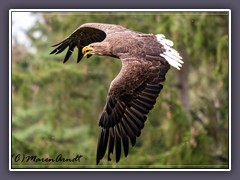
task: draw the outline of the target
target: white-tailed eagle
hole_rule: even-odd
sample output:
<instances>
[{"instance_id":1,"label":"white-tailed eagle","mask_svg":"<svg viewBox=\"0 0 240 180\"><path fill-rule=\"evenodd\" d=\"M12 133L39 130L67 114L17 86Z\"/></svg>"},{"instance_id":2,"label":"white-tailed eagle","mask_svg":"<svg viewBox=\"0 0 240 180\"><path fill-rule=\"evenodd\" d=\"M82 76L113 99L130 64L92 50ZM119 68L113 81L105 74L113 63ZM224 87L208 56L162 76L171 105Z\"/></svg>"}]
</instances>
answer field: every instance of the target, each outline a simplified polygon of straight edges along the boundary
<instances>
[{"instance_id":1,"label":"white-tailed eagle","mask_svg":"<svg viewBox=\"0 0 240 180\"><path fill-rule=\"evenodd\" d=\"M89 57L94 54L104 56L110 56L120 59L122 63L122 67L115 79L111 82L103 111L99 121L100 133L97 148L96 163L98 163L104 156L108 148L108 160L111 160L110 156L115 150L116 162L120 160L122 150L126 158L129 151L129 143L134 146L136 142L136 137L139 137L143 128L149 112L153 107L160 92L163 87L162 83L165 81L165 76L171 65L179 70L183 63L182 59L178 52L172 48L173 42L164 38L166 37L160 34L156 35L137 32L127 29L119 25L96 23L86 23L77 28L73 33L60 43L54 45L55 49L49 54L57 54L62 52L68 47L64 62L68 60L76 46L78 49L78 56L77 63L81 60L83 56Z\"/></svg>"}]
</instances>

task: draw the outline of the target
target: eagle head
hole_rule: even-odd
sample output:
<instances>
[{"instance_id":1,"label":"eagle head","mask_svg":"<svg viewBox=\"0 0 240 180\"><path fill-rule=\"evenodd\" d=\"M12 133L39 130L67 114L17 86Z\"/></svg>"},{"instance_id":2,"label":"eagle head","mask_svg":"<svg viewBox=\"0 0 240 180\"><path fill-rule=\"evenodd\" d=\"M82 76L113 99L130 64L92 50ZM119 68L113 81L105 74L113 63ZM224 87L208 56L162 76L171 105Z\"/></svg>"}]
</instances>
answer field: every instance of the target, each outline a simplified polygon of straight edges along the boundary
<instances>
[{"instance_id":1,"label":"eagle head","mask_svg":"<svg viewBox=\"0 0 240 180\"><path fill-rule=\"evenodd\" d=\"M100 55L105 55L105 56L109 55L109 50L108 46L109 47L107 43L105 42L95 42L97 43L93 43L87 46L83 47L82 52L82 54L85 54L83 55L88 57L95 54Z\"/></svg>"}]
</instances>

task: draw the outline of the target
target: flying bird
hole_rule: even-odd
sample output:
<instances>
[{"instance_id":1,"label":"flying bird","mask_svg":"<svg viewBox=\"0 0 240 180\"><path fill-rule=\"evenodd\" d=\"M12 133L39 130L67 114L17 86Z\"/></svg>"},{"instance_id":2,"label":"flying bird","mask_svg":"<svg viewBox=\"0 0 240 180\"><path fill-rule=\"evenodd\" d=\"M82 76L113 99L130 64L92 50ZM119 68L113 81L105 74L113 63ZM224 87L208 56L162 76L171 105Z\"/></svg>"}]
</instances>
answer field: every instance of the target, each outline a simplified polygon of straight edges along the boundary
<instances>
[{"instance_id":1,"label":"flying bird","mask_svg":"<svg viewBox=\"0 0 240 180\"><path fill-rule=\"evenodd\" d=\"M152 34L147 34L130 30L122 26L113 24L91 23L86 23L77 28L74 32L61 42L52 46L56 48L49 54L59 54L68 48L66 55L63 62L67 61L76 47L78 48L78 53L77 62L80 62L83 56L90 57L95 54L102 56L110 56L120 59L123 64L119 73L111 83L108 92L105 105L99 121L100 130L97 148L96 163L98 164L107 152L109 162L111 159L110 155L115 152L115 159L118 163L123 153L126 158L128 155L130 145L134 146L136 142L136 138L140 136L142 130L148 114L153 107L159 94L163 87L162 83L165 81L165 76L170 68L170 65L180 70L183 63L182 58L177 51L172 48L173 44L171 40L166 39L164 35L160 34L156 35Z\"/></svg>"}]
</instances>

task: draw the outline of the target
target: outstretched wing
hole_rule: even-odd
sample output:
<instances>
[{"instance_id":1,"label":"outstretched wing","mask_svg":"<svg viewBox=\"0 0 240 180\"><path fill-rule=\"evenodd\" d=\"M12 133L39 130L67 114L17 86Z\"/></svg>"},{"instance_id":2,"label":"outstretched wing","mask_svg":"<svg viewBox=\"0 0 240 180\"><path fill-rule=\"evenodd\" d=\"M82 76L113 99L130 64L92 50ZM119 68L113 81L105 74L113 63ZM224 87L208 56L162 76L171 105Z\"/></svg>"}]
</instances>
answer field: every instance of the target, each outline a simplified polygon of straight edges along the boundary
<instances>
[{"instance_id":1,"label":"outstretched wing","mask_svg":"<svg viewBox=\"0 0 240 180\"><path fill-rule=\"evenodd\" d=\"M147 118L146 116L153 107L160 92L163 87L161 83L165 80L165 75L170 67L168 63L160 56L158 61L148 61L145 59L140 60L134 58L122 60L122 69L116 78L112 81L104 109L99 121L100 131L97 152L97 165L104 156L108 146L108 160L111 160L110 156L115 150L116 158L116 162L120 161L122 146L124 152L125 158L128 154L129 148L129 140L134 147L136 141L136 137L139 137L144 126L144 123Z\"/></svg>"},{"instance_id":2,"label":"outstretched wing","mask_svg":"<svg viewBox=\"0 0 240 180\"><path fill-rule=\"evenodd\" d=\"M57 47L49 54L58 54L65 50L68 46L68 50L65 57L63 62L65 63L70 57L76 46L78 49L78 54L77 63L78 61L79 63L83 56L82 51L83 47L95 42L100 42L104 40L108 34L113 33L119 31L126 30L126 28L122 27L122 26L110 24L91 23L87 23L82 25L77 29L69 36L58 44L53 45L53 47Z\"/></svg>"}]
</instances>

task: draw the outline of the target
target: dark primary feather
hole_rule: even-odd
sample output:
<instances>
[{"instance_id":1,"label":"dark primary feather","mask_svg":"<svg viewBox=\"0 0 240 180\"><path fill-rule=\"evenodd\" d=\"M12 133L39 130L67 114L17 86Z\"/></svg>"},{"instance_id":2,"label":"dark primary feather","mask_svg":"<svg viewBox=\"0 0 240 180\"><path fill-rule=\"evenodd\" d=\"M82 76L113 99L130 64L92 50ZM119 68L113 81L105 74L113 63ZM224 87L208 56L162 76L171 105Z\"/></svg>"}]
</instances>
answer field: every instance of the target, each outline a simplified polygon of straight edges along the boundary
<instances>
[{"instance_id":1,"label":"dark primary feather","mask_svg":"<svg viewBox=\"0 0 240 180\"><path fill-rule=\"evenodd\" d=\"M79 48L78 49L78 54L77 63L78 61L79 63L83 56L82 52L82 48L94 42L100 42L104 40L106 36L106 33L103 31L99 29L93 28L95 27L89 27L81 26L68 37L64 40L57 44L53 45L53 47L57 47L49 54L58 54L65 50L68 46L68 49L65 57L63 62L65 63L69 59L73 52L75 47Z\"/></svg>"},{"instance_id":2,"label":"dark primary feather","mask_svg":"<svg viewBox=\"0 0 240 180\"><path fill-rule=\"evenodd\" d=\"M121 26L112 24L92 23L87 23L82 25L73 32L72 34L62 41L52 46L53 47L57 47L49 54L58 54L65 50L68 46L69 48L66 55L64 59L64 64L69 59L76 46L78 49L78 56L77 63L78 61L79 63L83 56L82 53L82 48L92 43L96 42L100 42L104 40L107 36L108 35L112 33L128 30L125 28ZM88 58L92 55L87 55Z\"/></svg>"},{"instance_id":3,"label":"dark primary feather","mask_svg":"<svg viewBox=\"0 0 240 180\"><path fill-rule=\"evenodd\" d=\"M105 154L106 148L100 144L108 145L108 160L111 160L111 154L115 153L115 159L117 163L120 159L123 151L126 158L129 152L129 140L132 146L134 146L136 142L136 138L139 137L143 128L149 112L153 107L160 92L163 87L161 83L163 82L162 80L169 68L169 65L165 64L161 61L153 62L155 63L143 61L138 68L135 68L135 72L133 72L133 66L138 66L133 60L132 62L122 61L125 68L121 70L117 77L116 76L117 81L113 80L107 97L106 104L99 122L100 129L108 130L112 132L109 135L109 140L102 142L103 138L104 139L102 134L100 134L100 142L98 146L97 155L97 165L103 157L102 155ZM131 70L134 75L139 78L131 77L132 81L126 81L129 75L125 73L130 71L127 70ZM121 91L121 87L125 87L132 88L127 90L131 91L133 93L128 93L125 88ZM136 62L141 60L135 59ZM156 68L151 69L153 66ZM126 63L130 63L127 66Z\"/></svg>"}]
</instances>

